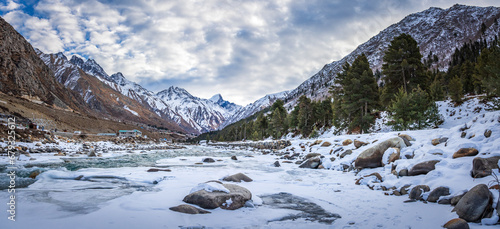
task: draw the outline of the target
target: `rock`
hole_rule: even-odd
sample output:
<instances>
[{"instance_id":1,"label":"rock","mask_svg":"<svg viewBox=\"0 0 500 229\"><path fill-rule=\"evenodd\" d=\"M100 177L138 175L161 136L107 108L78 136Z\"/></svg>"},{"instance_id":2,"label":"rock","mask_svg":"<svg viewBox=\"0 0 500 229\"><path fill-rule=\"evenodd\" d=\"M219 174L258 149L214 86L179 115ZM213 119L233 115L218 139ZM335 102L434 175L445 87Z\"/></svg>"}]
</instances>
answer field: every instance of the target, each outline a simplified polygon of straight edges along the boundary
<instances>
[{"instance_id":1,"label":"rock","mask_svg":"<svg viewBox=\"0 0 500 229\"><path fill-rule=\"evenodd\" d=\"M236 156L233 155L231 158L233 160L238 160Z\"/></svg>"},{"instance_id":2,"label":"rock","mask_svg":"<svg viewBox=\"0 0 500 229\"><path fill-rule=\"evenodd\" d=\"M498 161L500 160L500 156L495 156L493 157L487 158L483 158L477 157L473 159L472 165L471 176L474 178L480 178L488 176L492 174L492 170L494 169L498 169Z\"/></svg>"},{"instance_id":3,"label":"rock","mask_svg":"<svg viewBox=\"0 0 500 229\"><path fill-rule=\"evenodd\" d=\"M60 152L56 154L53 155L56 156L66 156L66 154L62 152Z\"/></svg>"},{"instance_id":4,"label":"rock","mask_svg":"<svg viewBox=\"0 0 500 229\"><path fill-rule=\"evenodd\" d=\"M221 184L230 191L229 193L216 191L212 192L208 192L204 190L200 190L192 193L186 196L183 201L187 203L194 204L206 209L214 209L219 207L223 209L234 210L240 208L244 206L246 202L252 198L251 192L247 189L243 187L237 185L231 184Z\"/></svg>"},{"instance_id":5,"label":"rock","mask_svg":"<svg viewBox=\"0 0 500 229\"><path fill-rule=\"evenodd\" d=\"M440 197L442 196L446 196L450 195L449 188L447 187L443 187L441 186L431 191L427 199L427 201L432 202L437 202Z\"/></svg>"},{"instance_id":6,"label":"rock","mask_svg":"<svg viewBox=\"0 0 500 229\"><path fill-rule=\"evenodd\" d=\"M29 178L35 179L41 172L38 170L36 170L32 172L29 176Z\"/></svg>"},{"instance_id":7,"label":"rock","mask_svg":"<svg viewBox=\"0 0 500 229\"><path fill-rule=\"evenodd\" d=\"M368 145L368 143L356 140L354 140L354 145L356 148L360 148L362 146Z\"/></svg>"},{"instance_id":8,"label":"rock","mask_svg":"<svg viewBox=\"0 0 500 229\"><path fill-rule=\"evenodd\" d=\"M310 145L313 146L314 146L319 144L323 141L321 140L317 140Z\"/></svg>"},{"instance_id":9,"label":"rock","mask_svg":"<svg viewBox=\"0 0 500 229\"><path fill-rule=\"evenodd\" d=\"M73 180L81 180L84 176L85 175L80 175Z\"/></svg>"},{"instance_id":10,"label":"rock","mask_svg":"<svg viewBox=\"0 0 500 229\"><path fill-rule=\"evenodd\" d=\"M35 144L35 146L40 147L43 145L39 142Z\"/></svg>"},{"instance_id":11,"label":"rock","mask_svg":"<svg viewBox=\"0 0 500 229\"><path fill-rule=\"evenodd\" d=\"M410 176L414 176L419 175L426 174L431 171L435 169L435 164L439 162L439 160L432 160L430 161L422 162L415 165L409 170L408 175Z\"/></svg>"},{"instance_id":12,"label":"rock","mask_svg":"<svg viewBox=\"0 0 500 229\"><path fill-rule=\"evenodd\" d=\"M443 227L447 229L469 229L469 225L468 225L467 221L464 220L460 218L456 218L447 222Z\"/></svg>"},{"instance_id":13,"label":"rock","mask_svg":"<svg viewBox=\"0 0 500 229\"><path fill-rule=\"evenodd\" d=\"M146 171L148 172L157 172L161 171L166 172L171 172L171 170L169 169L163 169L155 168L151 168Z\"/></svg>"},{"instance_id":14,"label":"rock","mask_svg":"<svg viewBox=\"0 0 500 229\"><path fill-rule=\"evenodd\" d=\"M276 167L280 167L281 166L279 162L280 161L276 161L272 164Z\"/></svg>"},{"instance_id":15,"label":"rock","mask_svg":"<svg viewBox=\"0 0 500 229\"><path fill-rule=\"evenodd\" d=\"M466 132L462 132L461 134L461 138L465 138L466 136Z\"/></svg>"},{"instance_id":16,"label":"rock","mask_svg":"<svg viewBox=\"0 0 500 229\"><path fill-rule=\"evenodd\" d=\"M244 182L249 182L254 181L243 173L238 173L233 175L225 177L223 180L226 181L237 182L246 181Z\"/></svg>"},{"instance_id":17,"label":"rock","mask_svg":"<svg viewBox=\"0 0 500 229\"><path fill-rule=\"evenodd\" d=\"M350 144L354 142L350 139L347 139L343 141L342 144L344 146L350 145Z\"/></svg>"},{"instance_id":18,"label":"rock","mask_svg":"<svg viewBox=\"0 0 500 229\"><path fill-rule=\"evenodd\" d=\"M364 179L362 178L372 177L370 176L375 176L377 180L375 181L378 182L383 182L382 176L378 173L377 172L367 175L364 176L356 180L355 184L358 185L360 185L361 181L362 180Z\"/></svg>"},{"instance_id":19,"label":"rock","mask_svg":"<svg viewBox=\"0 0 500 229\"><path fill-rule=\"evenodd\" d=\"M400 149L406 147L405 143L400 137L396 137L384 141L370 148L365 150L359 155L355 161L355 167L359 169L366 168L374 168L382 166L382 158L384 153L387 149L391 147L395 147Z\"/></svg>"},{"instance_id":20,"label":"rock","mask_svg":"<svg viewBox=\"0 0 500 229\"><path fill-rule=\"evenodd\" d=\"M399 176L408 176L408 169L402 169L401 171L400 169Z\"/></svg>"},{"instance_id":21,"label":"rock","mask_svg":"<svg viewBox=\"0 0 500 229\"><path fill-rule=\"evenodd\" d=\"M344 158L345 156L350 155L352 154L352 150L347 150L341 154L340 157L340 158Z\"/></svg>"},{"instance_id":22,"label":"rock","mask_svg":"<svg viewBox=\"0 0 500 229\"><path fill-rule=\"evenodd\" d=\"M393 190L393 195L397 196L401 196L402 194L397 190Z\"/></svg>"},{"instance_id":23,"label":"rock","mask_svg":"<svg viewBox=\"0 0 500 229\"><path fill-rule=\"evenodd\" d=\"M437 203L440 204L445 204L443 205L451 204L451 199L449 198L442 198L438 200Z\"/></svg>"},{"instance_id":24,"label":"rock","mask_svg":"<svg viewBox=\"0 0 500 229\"><path fill-rule=\"evenodd\" d=\"M207 163L213 163L216 161L214 159L210 158L204 158L202 161L202 162Z\"/></svg>"},{"instance_id":25,"label":"rock","mask_svg":"<svg viewBox=\"0 0 500 229\"><path fill-rule=\"evenodd\" d=\"M453 154L453 159L468 156L476 156L478 154L478 150L474 148L462 148Z\"/></svg>"},{"instance_id":26,"label":"rock","mask_svg":"<svg viewBox=\"0 0 500 229\"><path fill-rule=\"evenodd\" d=\"M321 163L321 159L319 157L315 157L307 160L300 165L299 168L304 168L317 169L318 167Z\"/></svg>"},{"instance_id":27,"label":"rock","mask_svg":"<svg viewBox=\"0 0 500 229\"><path fill-rule=\"evenodd\" d=\"M322 143L321 146L322 147L327 147L332 145L330 142L326 141Z\"/></svg>"},{"instance_id":28,"label":"rock","mask_svg":"<svg viewBox=\"0 0 500 229\"><path fill-rule=\"evenodd\" d=\"M404 185L404 186L400 188L399 192L403 195L409 194L408 193L409 187L412 185Z\"/></svg>"},{"instance_id":29,"label":"rock","mask_svg":"<svg viewBox=\"0 0 500 229\"><path fill-rule=\"evenodd\" d=\"M294 163L292 161L288 161L284 160L286 161L282 161L282 163L286 163L290 164Z\"/></svg>"},{"instance_id":30,"label":"rock","mask_svg":"<svg viewBox=\"0 0 500 229\"><path fill-rule=\"evenodd\" d=\"M492 132L492 130L486 129L484 133L484 135L487 139L488 138L491 136Z\"/></svg>"},{"instance_id":31,"label":"rock","mask_svg":"<svg viewBox=\"0 0 500 229\"><path fill-rule=\"evenodd\" d=\"M469 222L476 222L483 218L489 218L488 213L491 213L492 209L492 204L493 198L488 188L485 184L478 184L470 190L462 197L453 210L456 212L459 217Z\"/></svg>"},{"instance_id":32,"label":"rock","mask_svg":"<svg viewBox=\"0 0 500 229\"><path fill-rule=\"evenodd\" d=\"M430 190L429 186L425 185L418 185L414 187L413 187L410 192L409 194L409 198L415 200L423 200L421 196L424 192L426 192L430 191Z\"/></svg>"},{"instance_id":33,"label":"rock","mask_svg":"<svg viewBox=\"0 0 500 229\"><path fill-rule=\"evenodd\" d=\"M441 143L443 143L447 141L448 139L447 137L443 137L441 138L437 138L432 140L431 143L431 144L435 146Z\"/></svg>"},{"instance_id":34,"label":"rock","mask_svg":"<svg viewBox=\"0 0 500 229\"><path fill-rule=\"evenodd\" d=\"M388 164L389 164L396 161L396 160L400 159L400 149L398 148L392 148L395 149L395 152L390 155L388 159Z\"/></svg>"},{"instance_id":35,"label":"rock","mask_svg":"<svg viewBox=\"0 0 500 229\"><path fill-rule=\"evenodd\" d=\"M409 141L415 141L415 138L412 137L406 134L398 134L398 138L399 137L403 139L405 139Z\"/></svg>"},{"instance_id":36,"label":"rock","mask_svg":"<svg viewBox=\"0 0 500 229\"><path fill-rule=\"evenodd\" d=\"M305 159L308 159L314 157L320 156L322 154L316 153L310 153L306 155Z\"/></svg>"},{"instance_id":37,"label":"rock","mask_svg":"<svg viewBox=\"0 0 500 229\"><path fill-rule=\"evenodd\" d=\"M455 206L466 193L462 193L464 194L457 195L451 198L450 203L452 206Z\"/></svg>"},{"instance_id":38,"label":"rock","mask_svg":"<svg viewBox=\"0 0 500 229\"><path fill-rule=\"evenodd\" d=\"M170 210L183 213L192 214L206 214L211 213L211 212L198 208L195 207L190 205L184 204L178 206L169 208Z\"/></svg>"},{"instance_id":39,"label":"rock","mask_svg":"<svg viewBox=\"0 0 500 229\"><path fill-rule=\"evenodd\" d=\"M92 151L88 153L87 156L90 157L96 157L97 156L95 152L96 151Z\"/></svg>"}]
</instances>

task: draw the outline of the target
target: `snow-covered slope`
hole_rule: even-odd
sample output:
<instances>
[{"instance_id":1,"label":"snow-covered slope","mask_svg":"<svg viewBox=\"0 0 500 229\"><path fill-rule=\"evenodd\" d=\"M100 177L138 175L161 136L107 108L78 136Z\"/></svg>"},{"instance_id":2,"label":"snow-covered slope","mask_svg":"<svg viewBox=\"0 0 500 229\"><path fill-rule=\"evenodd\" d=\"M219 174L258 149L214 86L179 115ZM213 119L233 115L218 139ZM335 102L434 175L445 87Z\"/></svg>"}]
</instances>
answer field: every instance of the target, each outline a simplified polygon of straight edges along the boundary
<instances>
[{"instance_id":1,"label":"snow-covered slope","mask_svg":"<svg viewBox=\"0 0 500 229\"><path fill-rule=\"evenodd\" d=\"M498 21L500 17L500 8L496 7L481 7L458 5L458 4L448 9L433 8L417 13L411 14L399 22L390 26L382 31L378 34L359 46L352 52L340 60L326 65L317 73L289 93L287 100L291 107L301 95L306 95L311 98L323 98L328 95L328 89L331 85L334 78L342 70L342 65L347 62L351 63L357 56L363 53L366 55L373 70L380 69L383 63L383 55L389 45L391 40L402 33L410 34L418 43L422 54L424 58L430 53L436 54L440 58L436 66L442 70L447 69L451 56L456 48L461 47L465 42L474 41L482 38L491 39L500 32L500 27ZM482 25L483 22L486 27L483 36Z\"/></svg>"},{"instance_id":2,"label":"snow-covered slope","mask_svg":"<svg viewBox=\"0 0 500 229\"><path fill-rule=\"evenodd\" d=\"M230 118L228 118L226 122L220 127L221 129L231 124L240 120L248 117L272 105L275 101L279 99L283 99L288 95L289 91L285 91L281 92L267 95L250 104L237 110Z\"/></svg>"}]
</instances>

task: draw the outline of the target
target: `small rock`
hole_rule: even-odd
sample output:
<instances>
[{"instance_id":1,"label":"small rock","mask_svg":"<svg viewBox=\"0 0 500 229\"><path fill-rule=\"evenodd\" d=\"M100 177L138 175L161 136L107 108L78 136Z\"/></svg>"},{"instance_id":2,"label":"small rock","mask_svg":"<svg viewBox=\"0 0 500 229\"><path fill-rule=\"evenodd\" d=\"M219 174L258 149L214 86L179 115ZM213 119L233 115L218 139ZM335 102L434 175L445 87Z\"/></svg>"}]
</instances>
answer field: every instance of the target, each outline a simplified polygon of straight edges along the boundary
<instances>
[{"instance_id":1,"label":"small rock","mask_svg":"<svg viewBox=\"0 0 500 229\"><path fill-rule=\"evenodd\" d=\"M389 164L396 161L396 160L400 159L400 149L398 148L392 148L395 149L395 152L390 155L388 161Z\"/></svg>"},{"instance_id":2,"label":"small rock","mask_svg":"<svg viewBox=\"0 0 500 229\"><path fill-rule=\"evenodd\" d=\"M233 155L231 158L233 160L238 160L236 156Z\"/></svg>"},{"instance_id":3,"label":"small rock","mask_svg":"<svg viewBox=\"0 0 500 229\"><path fill-rule=\"evenodd\" d=\"M288 164L294 163L292 161L288 161L284 160L286 161L282 161L282 163L290 163Z\"/></svg>"},{"instance_id":4,"label":"small rock","mask_svg":"<svg viewBox=\"0 0 500 229\"><path fill-rule=\"evenodd\" d=\"M40 171L38 170L36 170L32 172L29 176L29 178L35 179L40 173Z\"/></svg>"},{"instance_id":5,"label":"small rock","mask_svg":"<svg viewBox=\"0 0 500 229\"><path fill-rule=\"evenodd\" d=\"M321 159L319 157L315 157L307 160L298 167L300 168L304 168L317 169L318 167L321 163Z\"/></svg>"},{"instance_id":6,"label":"small rock","mask_svg":"<svg viewBox=\"0 0 500 229\"><path fill-rule=\"evenodd\" d=\"M449 198L443 198L439 199L437 203L440 204L448 205L451 204L451 199Z\"/></svg>"},{"instance_id":7,"label":"small rock","mask_svg":"<svg viewBox=\"0 0 500 229\"><path fill-rule=\"evenodd\" d=\"M418 185L414 187L410 190L409 197L410 199L419 200L423 200L421 196L424 192L426 192L430 191L430 190L429 186L425 185Z\"/></svg>"},{"instance_id":8,"label":"small rock","mask_svg":"<svg viewBox=\"0 0 500 229\"><path fill-rule=\"evenodd\" d=\"M254 181L243 173L238 173L230 176L228 176L223 179L224 181L239 182L243 181L248 182Z\"/></svg>"},{"instance_id":9,"label":"small rock","mask_svg":"<svg viewBox=\"0 0 500 229\"><path fill-rule=\"evenodd\" d=\"M356 148L360 148L362 146L368 145L368 143L356 140L354 140L354 145Z\"/></svg>"},{"instance_id":10,"label":"small rock","mask_svg":"<svg viewBox=\"0 0 500 229\"><path fill-rule=\"evenodd\" d=\"M453 210L456 211L457 215L461 218L469 222L474 222L478 221L482 218L489 218L493 210L491 204L492 206L493 197L487 186L484 184L478 184L470 190L462 197Z\"/></svg>"},{"instance_id":11,"label":"small rock","mask_svg":"<svg viewBox=\"0 0 500 229\"><path fill-rule=\"evenodd\" d=\"M66 156L66 154L62 152L60 152L56 154L53 155L56 156Z\"/></svg>"},{"instance_id":12,"label":"small rock","mask_svg":"<svg viewBox=\"0 0 500 229\"><path fill-rule=\"evenodd\" d=\"M393 195L397 196L401 196L401 193L397 190L393 190Z\"/></svg>"},{"instance_id":13,"label":"small rock","mask_svg":"<svg viewBox=\"0 0 500 229\"><path fill-rule=\"evenodd\" d=\"M484 135L487 139L488 138L491 136L492 132L492 130L486 129L484 133Z\"/></svg>"},{"instance_id":14,"label":"small rock","mask_svg":"<svg viewBox=\"0 0 500 229\"><path fill-rule=\"evenodd\" d=\"M462 148L453 154L453 159L468 156L476 156L478 154L478 150L474 148Z\"/></svg>"},{"instance_id":15,"label":"small rock","mask_svg":"<svg viewBox=\"0 0 500 229\"><path fill-rule=\"evenodd\" d=\"M332 145L330 142L326 141L322 143L321 146L322 147L327 147Z\"/></svg>"},{"instance_id":16,"label":"small rock","mask_svg":"<svg viewBox=\"0 0 500 229\"><path fill-rule=\"evenodd\" d=\"M401 171L400 169L399 176L403 177L401 176L408 176L408 169L402 169Z\"/></svg>"},{"instance_id":17,"label":"small rock","mask_svg":"<svg viewBox=\"0 0 500 229\"><path fill-rule=\"evenodd\" d=\"M216 161L214 159L210 158L204 158L202 161L202 162L207 163L213 163Z\"/></svg>"},{"instance_id":18,"label":"small rock","mask_svg":"<svg viewBox=\"0 0 500 229\"><path fill-rule=\"evenodd\" d=\"M39 142L35 144L35 146L40 147L43 145Z\"/></svg>"},{"instance_id":19,"label":"small rock","mask_svg":"<svg viewBox=\"0 0 500 229\"><path fill-rule=\"evenodd\" d=\"M281 166L279 162L280 161L276 161L272 164L276 167L280 167Z\"/></svg>"},{"instance_id":20,"label":"small rock","mask_svg":"<svg viewBox=\"0 0 500 229\"><path fill-rule=\"evenodd\" d=\"M184 204L178 206L169 208L170 210L183 213L192 214L206 214L211 213L211 212L198 208L195 207L190 205Z\"/></svg>"},{"instance_id":21,"label":"small rock","mask_svg":"<svg viewBox=\"0 0 500 229\"><path fill-rule=\"evenodd\" d=\"M410 176L414 176L419 175L426 174L431 171L435 169L435 164L436 164L440 161L438 160L432 160L430 161L422 162L415 165L409 170L408 175Z\"/></svg>"},{"instance_id":22,"label":"small rock","mask_svg":"<svg viewBox=\"0 0 500 229\"><path fill-rule=\"evenodd\" d=\"M348 149L350 150L347 150L340 155L340 158L344 158L345 156L350 155L353 153L352 150Z\"/></svg>"},{"instance_id":23,"label":"small rock","mask_svg":"<svg viewBox=\"0 0 500 229\"><path fill-rule=\"evenodd\" d=\"M354 142L350 139L347 139L343 141L342 144L344 146L350 145L350 144Z\"/></svg>"},{"instance_id":24,"label":"small rock","mask_svg":"<svg viewBox=\"0 0 500 229\"><path fill-rule=\"evenodd\" d=\"M83 175L79 175L79 176L74 179L76 180L80 180L85 176Z\"/></svg>"},{"instance_id":25,"label":"small rock","mask_svg":"<svg viewBox=\"0 0 500 229\"><path fill-rule=\"evenodd\" d=\"M409 194L408 193L409 187L412 185L404 185L404 186L400 188L399 192L403 195Z\"/></svg>"},{"instance_id":26,"label":"small rock","mask_svg":"<svg viewBox=\"0 0 500 229\"><path fill-rule=\"evenodd\" d=\"M89 152L87 156L90 157L96 157L97 156L95 152L96 151L93 151Z\"/></svg>"},{"instance_id":27,"label":"small rock","mask_svg":"<svg viewBox=\"0 0 500 229\"><path fill-rule=\"evenodd\" d=\"M450 195L449 188L447 187L443 187L441 186L431 191L427 199L427 201L432 202L437 202L438 199L442 196L446 196Z\"/></svg>"},{"instance_id":28,"label":"small rock","mask_svg":"<svg viewBox=\"0 0 500 229\"><path fill-rule=\"evenodd\" d=\"M461 138L465 138L466 136L466 132L462 132L461 134Z\"/></svg>"},{"instance_id":29,"label":"small rock","mask_svg":"<svg viewBox=\"0 0 500 229\"><path fill-rule=\"evenodd\" d=\"M460 218L456 218L447 222L443 227L447 229L469 229L469 225L468 225L467 221L464 220Z\"/></svg>"},{"instance_id":30,"label":"small rock","mask_svg":"<svg viewBox=\"0 0 500 229\"><path fill-rule=\"evenodd\" d=\"M308 159L314 157L320 156L322 154L316 153L310 153L306 155L305 159Z\"/></svg>"},{"instance_id":31,"label":"small rock","mask_svg":"<svg viewBox=\"0 0 500 229\"><path fill-rule=\"evenodd\" d=\"M171 170L169 169L163 169L155 168L151 168L146 171L148 172L157 172L161 171L166 172L171 172Z\"/></svg>"}]
</instances>

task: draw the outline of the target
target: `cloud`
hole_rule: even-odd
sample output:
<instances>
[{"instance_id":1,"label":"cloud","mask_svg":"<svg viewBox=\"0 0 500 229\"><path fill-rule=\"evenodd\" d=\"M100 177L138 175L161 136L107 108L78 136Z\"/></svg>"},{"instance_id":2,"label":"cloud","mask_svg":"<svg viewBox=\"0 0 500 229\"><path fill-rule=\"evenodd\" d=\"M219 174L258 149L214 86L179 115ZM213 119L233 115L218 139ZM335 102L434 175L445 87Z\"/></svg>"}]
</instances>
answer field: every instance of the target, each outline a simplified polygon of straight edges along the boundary
<instances>
[{"instance_id":1,"label":"cloud","mask_svg":"<svg viewBox=\"0 0 500 229\"><path fill-rule=\"evenodd\" d=\"M120 71L128 78L141 84L150 90L159 91L173 85L183 87L196 96L207 98L219 92L224 98L243 105L254 101L264 95L294 88L321 69L325 64L338 60L391 24L397 22L408 14L426 9L431 6L450 7L455 3L448 0L434 1L399 1L395 0L371 1L366 0L346 1L298 0L263 0L249 1L233 0L175 1L103 0L41 0L23 5L10 1L0 7L3 17L9 22L35 46L45 52L64 52L67 56L72 54L95 59L110 74ZM474 1L479 5L496 5L494 1Z\"/></svg>"}]
</instances>

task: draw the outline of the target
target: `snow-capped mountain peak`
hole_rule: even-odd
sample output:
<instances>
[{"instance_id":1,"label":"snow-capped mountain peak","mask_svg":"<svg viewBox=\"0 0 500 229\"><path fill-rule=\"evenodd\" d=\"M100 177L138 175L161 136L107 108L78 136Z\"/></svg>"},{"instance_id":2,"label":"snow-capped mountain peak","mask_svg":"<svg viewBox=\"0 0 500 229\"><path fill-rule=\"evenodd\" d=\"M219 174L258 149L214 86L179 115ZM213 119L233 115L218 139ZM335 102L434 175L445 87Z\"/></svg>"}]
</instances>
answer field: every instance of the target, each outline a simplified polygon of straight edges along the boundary
<instances>
[{"instance_id":1,"label":"snow-capped mountain peak","mask_svg":"<svg viewBox=\"0 0 500 229\"><path fill-rule=\"evenodd\" d=\"M102 79L107 79L110 77L109 76L99 64L93 59L88 59L85 61L82 59L76 56L72 56L70 60L70 62L77 66L87 73L91 75L96 76Z\"/></svg>"},{"instance_id":2,"label":"snow-capped mountain peak","mask_svg":"<svg viewBox=\"0 0 500 229\"><path fill-rule=\"evenodd\" d=\"M220 103L218 102L223 101L223 99L221 95L222 94L216 94L209 99L209 100L215 103Z\"/></svg>"}]
</instances>

